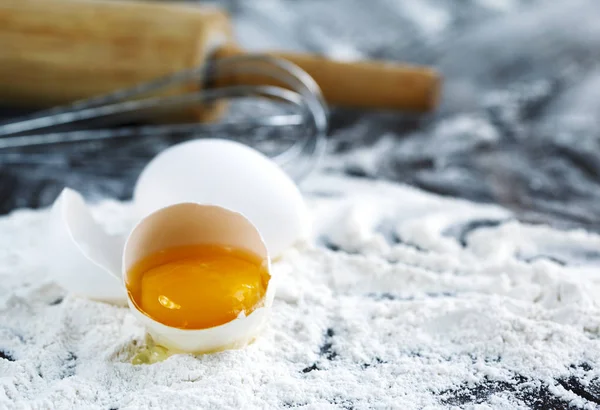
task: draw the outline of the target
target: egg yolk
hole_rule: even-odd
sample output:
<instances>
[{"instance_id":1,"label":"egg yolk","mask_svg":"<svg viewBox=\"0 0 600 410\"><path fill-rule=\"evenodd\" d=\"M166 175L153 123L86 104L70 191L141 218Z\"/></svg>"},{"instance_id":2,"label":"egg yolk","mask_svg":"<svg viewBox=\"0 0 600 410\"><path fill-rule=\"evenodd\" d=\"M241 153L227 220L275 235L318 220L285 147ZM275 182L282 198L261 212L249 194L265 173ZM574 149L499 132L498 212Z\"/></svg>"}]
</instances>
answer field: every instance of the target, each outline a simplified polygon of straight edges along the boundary
<instances>
[{"instance_id":1,"label":"egg yolk","mask_svg":"<svg viewBox=\"0 0 600 410\"><path fill-rule=\"evenodd\" d=\"M270 277L266 262L260 257L248 251L217 245L195 245L167 249L148 256L137 263L128 272L127 288L132 300L140 310L153 319L168 326L185 329L204 329L224 324L236 318L241 313L248 315L262 305Z\"/></svg>"}]
</instances>

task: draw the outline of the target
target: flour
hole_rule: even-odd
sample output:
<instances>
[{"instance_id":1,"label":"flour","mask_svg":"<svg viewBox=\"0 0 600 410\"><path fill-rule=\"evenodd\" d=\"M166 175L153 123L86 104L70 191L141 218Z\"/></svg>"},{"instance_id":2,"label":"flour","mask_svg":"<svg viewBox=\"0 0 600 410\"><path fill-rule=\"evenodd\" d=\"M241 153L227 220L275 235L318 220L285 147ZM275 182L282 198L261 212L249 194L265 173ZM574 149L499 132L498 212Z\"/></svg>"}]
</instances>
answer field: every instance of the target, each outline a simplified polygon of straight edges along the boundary
<instances>
[{"instance_id":1,"label":"flour","mask_svg":"<svg viewBox=\"0 0 600 410\"><path fill-rule=\"evenodd\" d=\"M403 186L371 181L316 175L303 186L315 223L315 240L290 250L272 266L281 279L269 327L254 344L242 350L203 356L175 355L157 364L133 366L130 359L144 346L144 331L126 308L89 301L66 294L47 277L45 266L53 262L36 258L49 235L44 230L46 211L19 210L0 220L0 358L0 408L164 409L173 408L275 408L305 406L309 408L436 408L467 403L479 408L528 408L544 397L553 403L593 409L596 404L563 382L573 377L593 391L600 361L600 311L596 298L600 281L598 269L600 237L583 231L559 232L547 227L519 224L505 209L442 198ZM105 201L95 208L95 215L113 232L125 231L133 221L129 204Z\"/></svg>"}]
</instances>

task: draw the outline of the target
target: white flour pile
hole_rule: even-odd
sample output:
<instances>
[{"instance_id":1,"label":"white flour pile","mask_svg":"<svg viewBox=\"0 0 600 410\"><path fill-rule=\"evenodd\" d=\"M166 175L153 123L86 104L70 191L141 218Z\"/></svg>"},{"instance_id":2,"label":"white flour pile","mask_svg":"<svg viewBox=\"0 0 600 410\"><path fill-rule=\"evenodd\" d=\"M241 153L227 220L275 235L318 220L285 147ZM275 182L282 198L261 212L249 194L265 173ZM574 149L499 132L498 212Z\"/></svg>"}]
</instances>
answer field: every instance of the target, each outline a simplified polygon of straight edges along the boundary
<instances>
[{"instance_id":1,"label":"white flour pile","mask_svg":"<svg viewBox=\"0 0 600 410\"><path fill-rule=\"evenodd\" d=\"M528 408L544 397L565 405L593 408L596 404L570 389L564 380L575 377L581 385L592 388L600 361L600 309L595 299L599 289L598 253L600 237L580 231L562 233L546 227L522 225L511 220L511 215L502 209L441 198L398 185L320 176L308 181L304 188L315 217L316 243L327 243L331 249L309 244L293 250L273 266L283 277L273 309L271 325L256 343L244 349L205 356L177 355L157 364L133 366L130 360L144 342L144 331L126 309L68 296L48 278L45 267L53 261L39 259L39 250L50 237L44 230L45 212L18 211L0 221L0 408L120 409L249 408L435 408L468 402L481 408ZM129 226L129 205L107 201L96 208L96 215L115 231Z\"/></svg>"}]
</instances>

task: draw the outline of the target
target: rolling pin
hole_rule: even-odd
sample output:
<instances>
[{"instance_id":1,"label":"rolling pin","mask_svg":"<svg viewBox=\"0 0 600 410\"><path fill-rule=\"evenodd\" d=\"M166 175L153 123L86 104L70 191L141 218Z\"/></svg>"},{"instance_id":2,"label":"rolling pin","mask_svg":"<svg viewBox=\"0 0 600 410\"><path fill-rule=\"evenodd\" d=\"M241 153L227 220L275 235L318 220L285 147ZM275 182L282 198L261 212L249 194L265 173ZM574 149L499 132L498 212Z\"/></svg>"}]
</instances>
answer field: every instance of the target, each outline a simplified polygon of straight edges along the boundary
<instances>
[{"instance_id":1,"label":"rolling pin","mask_svg":"<svg viewBox=\"0 0 600 410\"><path fill-rule=\"evenodd\" d=\"M183 70L200 66L208 59L224 58L245 53L235 44L229 16L220 9L198 4L111 0L1 0L0 5L0 104L40 108L62 104L128 87ZM313 55L273 52L269 55L281 57L293 62L312 76L320 87L326 100L333 105L361 108L398 110L420 112L432 110L437 104L441 77L431 68L384 62L339 62ZM218 87L256 82L247 76L231 76L219 80ZM168 92L172 94L192 91L188 85ZM198 89L201 84L190 86Z\"/></svg>"}]
</instances>

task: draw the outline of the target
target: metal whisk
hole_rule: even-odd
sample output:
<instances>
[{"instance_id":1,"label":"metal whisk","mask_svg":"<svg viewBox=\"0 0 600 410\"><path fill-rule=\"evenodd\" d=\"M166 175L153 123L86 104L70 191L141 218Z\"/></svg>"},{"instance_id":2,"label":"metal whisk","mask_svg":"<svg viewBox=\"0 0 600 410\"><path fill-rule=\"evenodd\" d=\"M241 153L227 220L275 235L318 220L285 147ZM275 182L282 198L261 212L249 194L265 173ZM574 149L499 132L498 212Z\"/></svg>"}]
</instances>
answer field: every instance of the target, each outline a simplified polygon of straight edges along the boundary
<instances>
[{"instance_id":1,"label":"metal whisk","mask_svg":"<svg viewBox=\"0 0 600 410\"><path fill-rule=\"evenodd\" d=\"M0 125L0 149L95 140L173 135L196 137L216 136L240 140L266 153L297 181L306 176L314 167L325 150L327 126L327 108L318 85L307 73L294 64L284 59L266 55L243 55L209 61L201 67L184 71L132 87L47 110ZM109 127L118 124L137 122L157 113L174 112L196 105L205 106L224 99L235 102L249 98L258 103L250 110L232 108L230 114L220 121L213 123L182 123L176 124ZM249 75L276 81L285 86L255 85L215 86L220 78L240 74ZM198 82L203 85L201 91L179 94L171 96L147 96L160 90ZM278 112L256 115L257 108L261 108L261 101L278 101Z\"/></svg>"}]
</instances>

